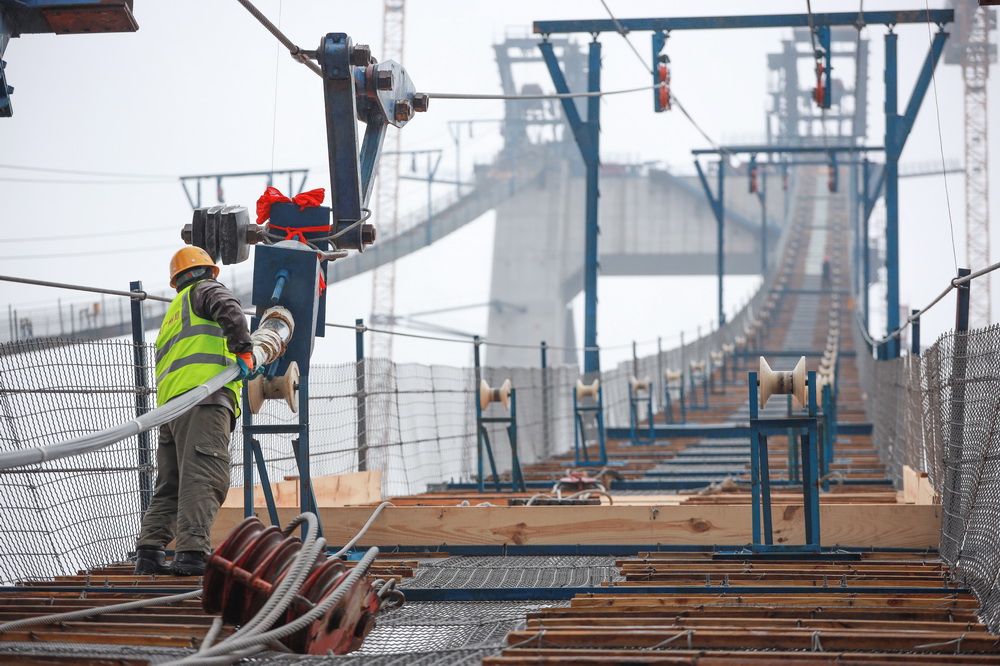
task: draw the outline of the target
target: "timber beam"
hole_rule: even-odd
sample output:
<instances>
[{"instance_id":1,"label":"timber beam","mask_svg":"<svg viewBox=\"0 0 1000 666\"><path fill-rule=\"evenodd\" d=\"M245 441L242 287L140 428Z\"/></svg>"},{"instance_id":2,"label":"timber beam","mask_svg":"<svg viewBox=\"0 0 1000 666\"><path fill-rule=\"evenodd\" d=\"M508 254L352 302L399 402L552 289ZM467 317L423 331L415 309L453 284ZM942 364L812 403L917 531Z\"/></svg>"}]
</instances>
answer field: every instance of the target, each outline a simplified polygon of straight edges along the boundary
<instances>
[{"instance_id":1,"label":"timber beam","mask_svg":"<svg viewBox=\"0 0 1000 666\"><path fill-rule=\"evenodd\" d=\"M387 507L374 521L363 540L365 544L383 546L408 545L509 545L582 544L745 545L751 542L751 506L697 505L601 506L456 507L422 506ZM932 505L831 505L821 505L822 545L861 548L936 548L939 542L940 507ZM330 526L326 535L331 545L343 544L359 532L373 512L372 506L320 508L322 524ZM801 506L773 506L772 517L775 543L805 543L805 528ZM223 507L213 529L213 543L220 543L244 517L241 509ZM287 524L298 511L294 509L278 509L281 524Z\"/></svg>"}]
</instances>

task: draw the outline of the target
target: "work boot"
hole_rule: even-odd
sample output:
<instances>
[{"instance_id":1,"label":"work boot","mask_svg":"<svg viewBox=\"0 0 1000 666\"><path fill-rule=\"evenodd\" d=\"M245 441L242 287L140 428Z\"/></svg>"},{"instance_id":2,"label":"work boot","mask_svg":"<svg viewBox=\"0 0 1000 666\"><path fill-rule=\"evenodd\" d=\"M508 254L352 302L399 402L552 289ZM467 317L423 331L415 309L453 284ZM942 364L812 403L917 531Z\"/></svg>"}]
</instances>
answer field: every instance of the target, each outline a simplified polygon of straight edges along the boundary
<instances>
[{"instance_id":1,"label":"work boot","mask_svg":"<svg viewBox=\"0 0 1000 666\"><path fill-rule=\"evenodd\" d=\"M176 553L174 558L170 566L170 572L176 576L202 576L205 571L207 560L207 554L200 551L181 551Z\"/></svg>"},{"instance_id":2,"label":"work boot","mask_svg":"<svg viewBox=\"0 0 1000 666\"><path fill-rule=\"evenodd\" d=\"M149 546L141 546L137 548L136 554L135 575L158 575L167 574L171 572L170 568L166 565L166 555L164 550Z\"/></svg>"}]
</instances>

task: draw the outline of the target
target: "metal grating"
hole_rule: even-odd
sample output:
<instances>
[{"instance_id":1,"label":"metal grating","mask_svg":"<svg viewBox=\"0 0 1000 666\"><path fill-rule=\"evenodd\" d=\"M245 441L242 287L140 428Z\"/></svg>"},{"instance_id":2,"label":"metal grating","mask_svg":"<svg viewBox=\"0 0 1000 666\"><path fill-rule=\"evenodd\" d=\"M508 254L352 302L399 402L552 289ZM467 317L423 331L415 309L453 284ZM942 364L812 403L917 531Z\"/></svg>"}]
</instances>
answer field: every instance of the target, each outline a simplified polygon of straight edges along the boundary
<instances>
[{"instance_id":1,"label":"metal grating","mask_svg":"<svg viewBox=\"0 0 1000 666\"><path fill-rule=\"evenodd\" d=\"M598 556L513 556L479 557L450 557L443 561L422 565L415 570L413 579L405 579L401 587L434 589L463 588L548 588L598 586L606 582L620 580L612 557Z\"/></svg>"}]
</instances>

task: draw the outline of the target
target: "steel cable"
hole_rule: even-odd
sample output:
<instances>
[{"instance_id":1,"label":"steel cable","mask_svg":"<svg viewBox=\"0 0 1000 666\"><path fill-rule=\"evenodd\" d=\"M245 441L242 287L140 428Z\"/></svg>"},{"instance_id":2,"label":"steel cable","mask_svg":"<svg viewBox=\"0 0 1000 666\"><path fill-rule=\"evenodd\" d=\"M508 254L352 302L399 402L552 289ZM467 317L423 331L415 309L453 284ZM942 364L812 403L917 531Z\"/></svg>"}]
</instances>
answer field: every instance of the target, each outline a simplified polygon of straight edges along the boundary
<instances>
[{"instance_id":1,"label":"steel cable","mask_svg":"<svg viewBox=\"0 0 1000 666\"><path fill-rule=\"evenodd\" d=\"M213 393L221 389L228 383L239 378L240 368L234 365L227 368L205 383L140 416L113 427L54 444L39 446L21 450L0 453L0 469L36 464L97 451L129 437L135 436L149 429L160 426L182 415Z\"/></svg>"},{"instance_id":2,"label":"steel cable","mask_svg":"<svg viewBox=\"0 0 1000 666\"><path fill-rule=\"evenodd\" d=\"M20 629L24 627L59 622L65 622L93 617L104 614L129 612L141 608L158 605L168 605L180 602L199 598L202 592L201 588L193 591L164 597L157 597L107 606L102 606L50 615L32 617L0 624L0 634Z\"/></svg>"},{"instance_id":3,"label":"steel cable","mask_svg":"<svg viewBox=\"0 0 1000 666\"><path fill-rule=\"evenodd\" d=\"M319 76L323 76L322 72L319 66L304 55L301 49L283 34L279 28L272 23L248 0L236 0L243 6L275 37L287 48L294 59L303 64Z\"/></svg>"}]
</instances>

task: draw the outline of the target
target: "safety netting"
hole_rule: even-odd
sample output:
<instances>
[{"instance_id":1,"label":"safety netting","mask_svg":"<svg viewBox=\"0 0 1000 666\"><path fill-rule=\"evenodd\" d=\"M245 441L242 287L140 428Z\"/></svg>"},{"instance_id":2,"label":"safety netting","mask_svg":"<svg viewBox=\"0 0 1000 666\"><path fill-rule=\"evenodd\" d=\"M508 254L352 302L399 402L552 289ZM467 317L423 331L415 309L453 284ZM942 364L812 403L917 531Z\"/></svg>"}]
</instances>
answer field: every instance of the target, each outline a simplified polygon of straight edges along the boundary
<instances>
[{"instance_id":1,"label":"safety netting","mask_svg":"<svg viewBox=\"0 0 1000 666\"><path fill-rule=\"evenodd\" d=\"M985 328L945 334L920 355L910 355L888 361L875 361L859 335L855 337L866 407L875 426L874 437L878 451L897 485L902 483L903 465L926 473L941 502L942 516L940 551L942 559L951 566L954 579L972 590L981 604L981 618L992 633L1000 633L1000 324Z\"/></svg>"},{"instance_id":2,"label":"safety netting","mask_svg":"<svg viewBox=\"0 0 1000 666\"><path fill-rule=\"evenodd\" d=\"M98 452L0 472L0 581L7 582L26 577L41 578L76 572L80 567L119 561L135 542L143 500L148 500L153 474L151 453L155 448L156 432L146 437L131 437ZM0 450L7 451L52 443L111 427L134 418L156 399L144 385L152 385L151 369L145 360L154 358L145 347L123 342L73 342L51 340L0 345Z\"/></svg>"},{"instance_id":3,"label":"safety netting","mask_svg":"<svg viewBox=\"0 0 1000 666\"><path fill-rule=\"evenodd\" d=\"M379 470L382 496L420 493L441 484L478 481L476 403L480 378L496 388L509 378L514 389L517 452L522 466L572 451L575 444L573 397L580 370L569 366L456 368L368 358L355 363L312 367L306 385L309 432L309 474L314 477ZM0 583L74 573L80 569L123 561L131 550L153 485L157 429L89 454L0 472ZM54 338L0 343L0 452L49 445L80 435L97 432L134 419L156 404L151 344ZM602 374L606 427L629 424L629 379L633 376L652 377L655 414L664 409L663 370L683 367L689 361L706 359L741 330L758 305L759 295L727 326L680 347L622 363ZM256 433L270 483L300 475L293 435ZM514 460L508 423L484 424L496 468L506 488ZM253 420L255 425L291 425L300 419L281 400L273 400ZM238 423L231 442L233 488L244 485L242 424ZM597 431L585 421L583 438L591 448L596 444ZM504 417L511 413L492 403L483 416ZM484 463L484 477L491 477L492 468ZM255 465L252 482L262 482Z\"/></svg>"}]
</instances>

